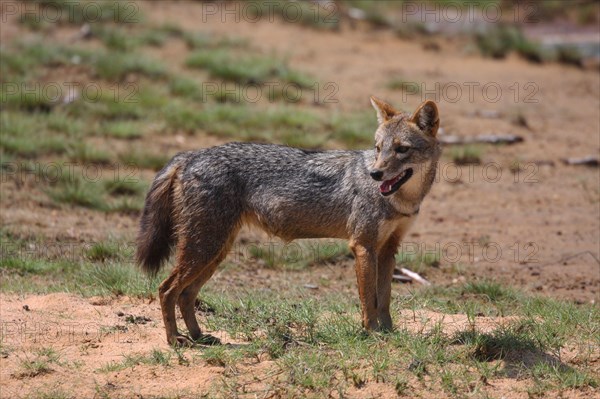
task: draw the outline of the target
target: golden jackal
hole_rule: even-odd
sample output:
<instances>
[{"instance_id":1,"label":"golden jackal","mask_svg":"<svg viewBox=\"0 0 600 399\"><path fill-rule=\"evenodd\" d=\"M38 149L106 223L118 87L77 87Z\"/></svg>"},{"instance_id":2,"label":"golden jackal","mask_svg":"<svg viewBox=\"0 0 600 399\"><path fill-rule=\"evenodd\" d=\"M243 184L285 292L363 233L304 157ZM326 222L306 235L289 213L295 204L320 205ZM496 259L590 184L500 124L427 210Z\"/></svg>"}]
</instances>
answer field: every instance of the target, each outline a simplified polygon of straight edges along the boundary
<instances>
[{"instance_id":1,"label":"golden jackal","mask_svg":"<svg viewBox=\"0 0 600 399\"><path fill-rule=\"evenodd\" d=\"M326 237L347 239L354 254L363 325L367 329L392 329L392 322L389 310L392 277L398 245L418 215L420 205L434 181L436 167L441 151L436 135L439 124L438 110L434 102L426 101L411 115L399 112L389 105L371 96L372 104L377 112L379 126L375 133L375 148L363 151L310 151L278 145L249 143L234 143L177 154L157 175L146 198L138 239L137 260L143 269L152 274L158 271L177 242L176 264L167 279L160 285L159 294L168 343L175 345L190 345L192 341L177 331L174 307L178 304L192 340L209 344L219 343L216 338L202 334L194 314L194 304L200 288L207 282L228 252L241 226L249 223L285 240Z\"/></svg>"}]
</instances>

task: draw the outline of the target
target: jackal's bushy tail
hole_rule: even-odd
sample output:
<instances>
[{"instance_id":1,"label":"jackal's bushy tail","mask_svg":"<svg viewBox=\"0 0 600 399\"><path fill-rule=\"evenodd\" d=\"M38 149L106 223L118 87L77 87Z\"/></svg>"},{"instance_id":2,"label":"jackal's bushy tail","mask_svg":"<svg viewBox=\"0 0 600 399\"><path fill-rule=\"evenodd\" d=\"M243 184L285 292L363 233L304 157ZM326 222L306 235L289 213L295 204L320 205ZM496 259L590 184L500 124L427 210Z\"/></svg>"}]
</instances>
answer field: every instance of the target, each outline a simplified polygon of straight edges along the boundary
<instances>
[{"instance_id":1,"label":"jackal's bushy tail","mask_svg":"<svg viewBox=\"0 0 600 399\"><path fill-rule=\"evenodd\" d=\"M140 267L149 275L156 275L162 265L169 257L173 246L176 240L174 217L175 209L175 195L174 190L182 160L176 157L157 175L146 197L137 240L136 260Z\"/></svg>"}]
</instances>

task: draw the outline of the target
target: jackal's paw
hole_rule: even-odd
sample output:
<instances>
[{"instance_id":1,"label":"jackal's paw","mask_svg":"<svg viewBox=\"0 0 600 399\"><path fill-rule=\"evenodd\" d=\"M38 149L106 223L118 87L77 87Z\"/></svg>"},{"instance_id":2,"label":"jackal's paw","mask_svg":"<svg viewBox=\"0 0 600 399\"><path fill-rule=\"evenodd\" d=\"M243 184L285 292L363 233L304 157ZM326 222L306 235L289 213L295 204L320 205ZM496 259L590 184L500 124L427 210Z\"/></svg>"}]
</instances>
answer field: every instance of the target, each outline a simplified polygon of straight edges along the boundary
<instances>
[{"instance_id":1,"label":"jackal's paw","mask_svg":"<svg viewBox=\"0 0 600 399\"><path fill-rule=\"evenodd\" d=\"M195 343L200 345L213 346L221 345L222 344L220 339L209 334L203 334L198 338L194 340Z\"/></svg>"},{"instance_id":2,"label":"jackal's paw","mask_svg":"<svg viewBox=\"0 0 600 399\"><path fill-rule=\"evenodd\" d=\"M179 334L171 340L171 344L172 346L181 348L184 347L193 347L195 342L191 340L191 339L184 335Z\"/></svg>"},{"instance_id":3,"label":"jackal's paw","mask_svg":"<svg viewBox=\"0 0 600 399\"><path fill-rule=\"evenodd\" d=\"M376 330L377 332L384 333L389 333L393 331L393 327L392 323L381 322Z\"/></svg>"}]
</instances>

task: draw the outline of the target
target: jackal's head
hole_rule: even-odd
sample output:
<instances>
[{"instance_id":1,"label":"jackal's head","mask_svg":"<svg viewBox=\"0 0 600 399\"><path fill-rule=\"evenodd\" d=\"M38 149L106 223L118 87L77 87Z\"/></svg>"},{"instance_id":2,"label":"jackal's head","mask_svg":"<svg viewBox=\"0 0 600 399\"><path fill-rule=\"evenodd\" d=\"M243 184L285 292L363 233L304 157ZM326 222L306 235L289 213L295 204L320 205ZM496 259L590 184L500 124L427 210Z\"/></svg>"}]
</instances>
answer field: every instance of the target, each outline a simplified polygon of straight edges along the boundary
<instances>
[{"instance_id":1,"label":"jackal's head","mask_svg":"<svg viewBox=\"0 0 600 399\"><path fill-rule=\"evenodd\" d=\"M436 104L432 101L426 101L420 105L414 113L410 115L397 111L390 105L372 96L370 101L377 112L379 126L375 134L375 159L369 171L371 176L374 180L382 182L379 188L380 192L383 196L389 196L396 192L405 184L425 195L432 183L435 175L435 169L440 153L440 148L436 136L440 121Z\"/></svg>"}]
</instances>

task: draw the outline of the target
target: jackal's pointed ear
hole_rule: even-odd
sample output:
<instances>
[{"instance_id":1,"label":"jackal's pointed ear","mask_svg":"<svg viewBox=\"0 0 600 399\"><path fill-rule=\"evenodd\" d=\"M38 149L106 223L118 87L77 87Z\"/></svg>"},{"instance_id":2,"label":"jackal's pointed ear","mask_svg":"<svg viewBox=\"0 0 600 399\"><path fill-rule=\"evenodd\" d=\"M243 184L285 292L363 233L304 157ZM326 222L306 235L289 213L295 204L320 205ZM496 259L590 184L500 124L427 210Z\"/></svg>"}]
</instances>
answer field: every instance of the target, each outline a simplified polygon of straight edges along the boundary
<instances>
[{"instance_id":1,"label":"jackal's pointed ear","mask_svg":"<svg viewBox=\"0 0 600 399\"><path fill-rule=\"evenodd\" d=\"M422 103L412 116L411 121L417 125L423 132L435 138L440 123L438 109L434 101L429 100Z\"/></svg>"},{"instance_id":2,"label":"jackal's pointed ear","mask_svg":"<svg viewBox=\"0 0 600 399\"><path fill-rule=\"evenodd\" d=\"M379 124L381 124L390 119L398 113L392 106L377 98L371 95L370 100L372 105L375 109L377 113L377 117Z\"/></svg>"}]
</instances>

